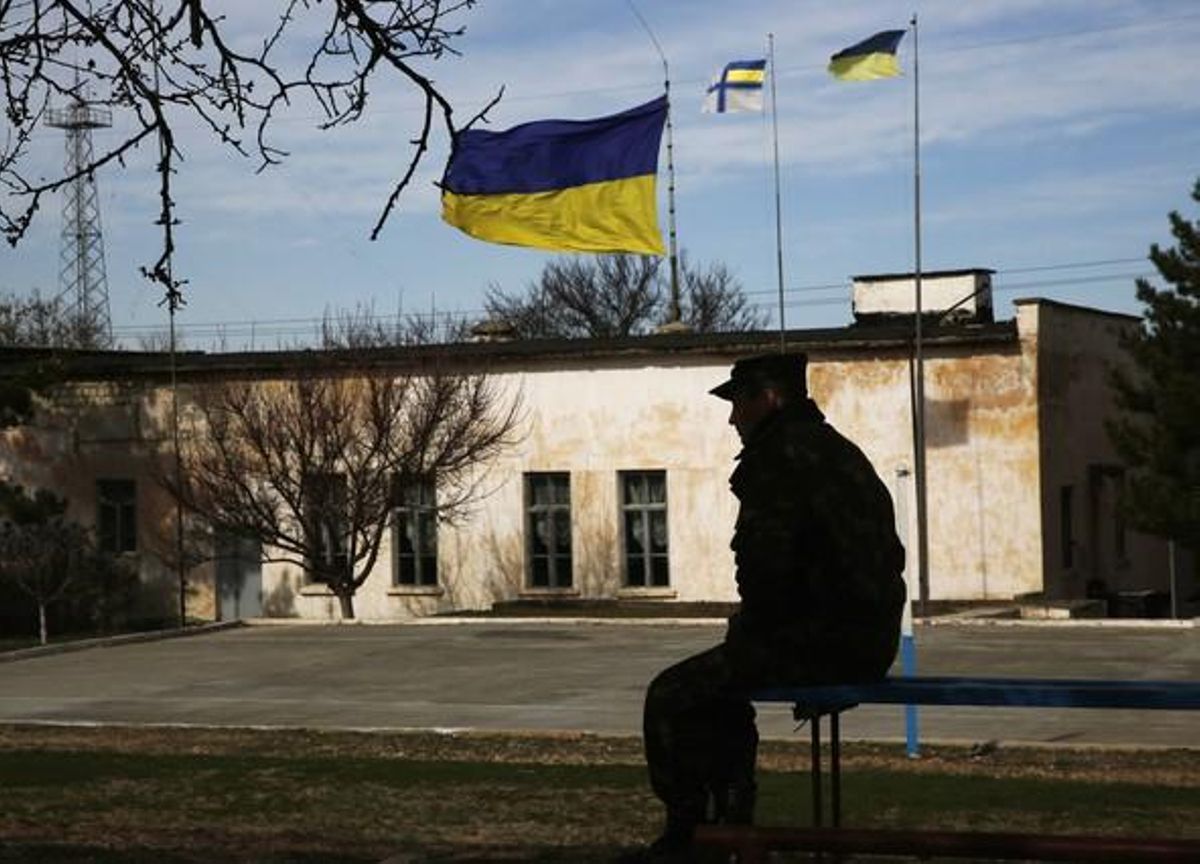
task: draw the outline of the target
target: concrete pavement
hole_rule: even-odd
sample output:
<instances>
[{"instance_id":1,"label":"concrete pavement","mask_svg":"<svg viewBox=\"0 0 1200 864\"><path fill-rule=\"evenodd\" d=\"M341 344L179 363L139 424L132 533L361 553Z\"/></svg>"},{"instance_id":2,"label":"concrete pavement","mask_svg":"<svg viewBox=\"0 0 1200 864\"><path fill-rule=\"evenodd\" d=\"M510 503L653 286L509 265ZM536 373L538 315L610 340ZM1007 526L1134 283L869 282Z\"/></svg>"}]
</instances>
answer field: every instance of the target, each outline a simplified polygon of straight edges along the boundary
<instances>
[{"instance_id":1,"label":"concrete pavement","mask_svg":"<svg viewBox=\"0 0 1200 864\"><path fill-rule=\"evenodd\" d=\"M565 623L482 619L466 623L361 626L276 625L243 627L179 639L100 647L0 664L0 722L100 723L384 729L576 730L612 734L638 734L644 686L660 668L721 639L720 625L605 621ZM1137 679L1158 678L1200 680L1200 629L1067 626L960 626L918 627L919 664L922 673ZM1200 718L1195 713L947 707L921 709L922 740L1200 747ZM850 711L842 725L845 738L903 739L902 708L870 706ZM765 706L759 713L764 737L791 737L794 725L785 706Z\"/></svg>"}]
</instances>

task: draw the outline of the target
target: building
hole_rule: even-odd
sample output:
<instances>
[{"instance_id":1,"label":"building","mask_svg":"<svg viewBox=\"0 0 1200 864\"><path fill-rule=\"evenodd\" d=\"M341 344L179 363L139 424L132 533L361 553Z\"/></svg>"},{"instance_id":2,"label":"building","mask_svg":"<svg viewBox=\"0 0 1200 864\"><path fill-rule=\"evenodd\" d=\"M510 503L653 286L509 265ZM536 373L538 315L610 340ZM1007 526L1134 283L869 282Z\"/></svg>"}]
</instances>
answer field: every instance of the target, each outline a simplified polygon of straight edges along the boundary
<instances>
[{"instance_id":1,"label":"building","mask_svg":"<svg viewBox=\"0 0 1200 864\"><path fill-rule=\"evenodd\" d=\"M370 362L406 371L417 354L437 353L469 369L488 371L504 392L520 395L524 410L523 440L488 468L490 492L461 524L435 526L421 502L397 511L374 571L355 599L358 618L391 620L455 610L478 610L511 599L633 598L656 603L735 600L729 539L737 506L726 484L739 444L727 421L727 404L707 395L738 357L778 350L778 332L732 334L666 334L618 340L498 341L372 351ZM988 270L926 275L930 283L958 280L972 296L966 314L943 315L953 303L931 304L924 339L930 601L1008 600L1031 593L1052 600L1169 589L1166 543L1125 529L1114 508L1123 477L1103 427L1112 405L1106 382L1108 365L1122 362L1117 335L1139 319L1042 300L1017 300L1014 320L992 321ZM69 365L70 398L61 397L30 426L6 431L0 441L0 466L18 481L66 494L76 519L98 526L101 543L136 560L149 593L166 613L179 602L173 548L174 506L153 478L169 448L170 389L165 355L116 352L77 355ZM860 277L855 288L860 321L845 328L788 331L787 346L809 354L809 391L832 423L861 446L892 491L911 566L916 556L911 397L912 317L863 289L908 290L902 276ZM216 559L190 570L189 615L212 618L276 616L328 619L338 617L337 599L295 564L265 563L254 541L217 537ZM182 401L196 381L241 376L269 379L327 359L319 351L180 355L177 368Z\"/></svg>"}]
</instances>

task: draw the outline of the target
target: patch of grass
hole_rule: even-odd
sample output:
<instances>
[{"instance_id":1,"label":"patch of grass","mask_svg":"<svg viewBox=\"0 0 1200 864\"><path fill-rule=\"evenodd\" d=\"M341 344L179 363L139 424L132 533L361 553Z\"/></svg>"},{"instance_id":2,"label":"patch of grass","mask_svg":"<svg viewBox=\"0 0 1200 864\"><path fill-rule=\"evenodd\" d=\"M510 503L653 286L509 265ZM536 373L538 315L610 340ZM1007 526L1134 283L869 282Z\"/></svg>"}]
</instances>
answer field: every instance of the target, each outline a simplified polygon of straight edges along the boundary
<instances>
[{"instance_id":1,"label":"patch of grass","mask_svg":"<svg viewBox=\"0 0 1200 864\"><path fill-rule=\"evenodd\" d=\"M636 740L573 736L458 736L211 730L61 729L0 726L0 863L49 862L120 864L226 862L378 862L403 852L411 862L513 861L566 862L611 861L619 851L651 838L660 824L659 806L649 791ZM1009 750L988 763L945 752L911 764L898 750L848 747L843 778L844 818L847 825L1130 835L1200 836L1200 786L1195 770L1196 753L1176 756L1056 751L1055 757ZM761 759L759 821L765 824L806 824L809 811L807 763L797 757L804 749L770 745ZM1176 776L1152 767L1158 761L1181 772Z\"/></svg>"}]
</instances>

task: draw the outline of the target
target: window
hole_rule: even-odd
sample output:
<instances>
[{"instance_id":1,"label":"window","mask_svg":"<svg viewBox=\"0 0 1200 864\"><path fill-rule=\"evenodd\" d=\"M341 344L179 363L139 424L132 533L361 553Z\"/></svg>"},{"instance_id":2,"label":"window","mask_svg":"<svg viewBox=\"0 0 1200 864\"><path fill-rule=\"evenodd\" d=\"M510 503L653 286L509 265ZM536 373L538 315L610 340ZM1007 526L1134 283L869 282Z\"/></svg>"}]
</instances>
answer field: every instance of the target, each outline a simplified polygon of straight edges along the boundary
<instances>
[{"instance_id":1,"label":"window","mask_svg":"<svg viewBox=\"0 0 1200 864\"><path fill-rule=\"evenodd\" d=\"M1060 488L1060 529L1061 557L1063 570L1072 568L1074 563L1073 508L1073 486L1067 485Z\"/></svg>"},{"instance_id":2,"label":"window","mask_svg":"<svg viewBox=\"0 0 1200 864\"><path fill-rule=\"evenodd\" d=\"M569 588L572 584L571 516L570 509L570 479L568 473L531 473L526 475L526 530L529 566L529 586L533 588Z\"/></svg>"},{"instance_id":3,"label":"window","mask_svg":"<svg viewBox=\"0 0 1200 864\"><path fill-rule=\"evenodd\" d=\"M627 587L664 587L669 585L666 476L664 471L643 472L621 472L620 477L623 530L623 546L625 565L625 583Z\"/></svg>"},{"instance_id":4,"label":"window","mask_svg":"<svg viewBox=\"0 0 1200 864\"><path fill-rule=\"evenodd\" d=\"M327 583L331 574L344 570L349 564L347 553L345 516L346 508L346 477L340 474L313 474L306 478L304 484L304 514L310 557L308 568L308 580L313 583Z\"/></svg>"},{"instance_id":5,"label":"window","mask_svg":"<svg viewBox=\"0 0 1200 864\"><path fill-rule=\"evenodd\" d=\"M1114 475L1113 525L1114 545L1114 551L1117 562L1122 564L1128 561L1127 535L1127 527L1123 511L1125 492L1125 480L1123 471L1118 470Z\"/></svg>"},{"instance_id":6,"label":"window","mask_svg":"<svg viewBox=\"0 0 1200 864\"><path fill-rule=\"evenodd\" d=\"M125 479L102 479L97 481L97 524L99 547L102 552L112 555L137 552L136 507L136 481Z\"/></svg>"},{"instance_id":7,"label":"window","mask_svg":"<svg viewBox=\"0 0 1200 864\"><path fill-rule=\"evenodd\" d=\"M393 511L392 530L394 557L393 565L394 584L401 586L434 586L438 585L437 560L437 535L436 486L431 480L420 480L403 484L397 483L396 494L397 505Z\"/></svg>"}]
</instances>

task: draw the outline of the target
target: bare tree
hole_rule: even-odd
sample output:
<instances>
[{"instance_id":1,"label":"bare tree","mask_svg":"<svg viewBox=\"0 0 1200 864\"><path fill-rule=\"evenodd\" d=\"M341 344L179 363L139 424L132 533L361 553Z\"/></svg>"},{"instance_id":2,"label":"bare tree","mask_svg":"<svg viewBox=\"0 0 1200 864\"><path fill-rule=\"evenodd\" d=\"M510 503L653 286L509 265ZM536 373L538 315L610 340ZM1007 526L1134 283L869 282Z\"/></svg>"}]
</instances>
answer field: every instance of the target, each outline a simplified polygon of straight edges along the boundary
<instances>
[{"instance_id":1,"label":"bare tree","mask_svg":"<svg viewBox=\"0 0 1200 864\"><path fill-rule=\"evenodd\" d=\"M467 341L470 325L466 318L453 312L443 316L404 314L386 317L377 316L373 303L363 304L359 303L354 308L326 309L320 324L319 347L326 350L358 350L370 348L424 345Z\"/></svg>"},{"instance_id":2,"label":"bare tree","mask_svg":"<svg viewBox=\"0 0 1200 864\"><path fill-rule=\"evenodd\" d=\"M65 310L58 299L44 299L35 291L32 296L23 298L12 295L0 296L0 346L30 347L73 348L87 349L101 347L101 335L95 324L76 320Z\"/></svg>"},{"instance_id":3,"label":"bare tree","mask_svg":"<svg viewBox=\"0 0 1200 864\"><path fill-rule=\"evenodd\" d=\"M407 165L396 179L370 236L378 234L425 153L436 112L453 134L452 105L415 63L442 58L462 31L449 23L476 0L284 0L278 13L270 15L254 47L243 48L242 25L258 16L260 3L221 3L211 0L9 0L0 3L0 75L9 130L0 148L0 183L10 194L0 206L0 224L10 244L20 241L45 195L112 163L120 164L142 144L157 145L158 215L164 241L158 259L142 269L145 275L165 289L168 301L179 302L182 283L172 276L169 266L178 216L171 183L183 157L177 132L189 122L197 122L222 144L258 161L260 170L281 161L288 154L271 142L270 129L275 115L303 95L312 98L323 114L322 130L352 124L366 114L372 92L396 85L379 81L388 73L424 98ZM36 177L25 167L31 139L52 109L79 110L121 109L135 121L73 176Z\"/></svg>"},{"instance_id":4,"label":"bare tree","mask_svg":"<svg viewBox=\"0 0 1200 864\"><path fill-rule=\"evenodd\" d=\"M10 582L34 601L38 611L40 643L46 644L48 640L47 607L59 599L84 571L83 561L91 555L91 537L84 528L65 519L66 501L43 490L31 494L17 485L0 480L0 577Z\"/></svg>"},{"instance_id":5,"label":"bare tree","mask_svg":"<svg viewBox=\"0 0 1200 864\"><path fill-rule=\"evenodd\" d=\"M519 422L519 399L506 399L488 376L448 370L433 361L418 370L396 373L361 362L344 368L304 369L283 380L222 382L200 386L182 450L182 488L172 488L190 509L217 528L260 538L269 560L294 563L337 595L343 618L354 618L353 598L374 567L392 510L419 484L436 483L435 511L440 520L453 520L485 492L486 464L516 440ZM366 362L371 352L354 352L354 358Z\"/></svg>"},{"instance_id":6,"label":"bare tree","mask_svg":"<svg viewBox=\"0 0 1200 864\"><path fill-rule=\"evenodd\" d=\"M661 259L648 256L602 255L591 258L576 257L556 259L545 266L537 282L530 283L523 293L508 293L496 285L488 287L484 306L490 318L507 322L521 338L607 338L646 334L667 321L670 293ZM724 265L718 264L705 269L695 268L682 256L680 270L682 319L696 332L747 330L766 325L766 315L749 304L740 285Z\"/></svg>"},{"instance_id":7,"label":"bare tree","mask_svg":"<svg viewBox=\"0 0 1200 864\"><path fill-rule=\"evenodd\" d=\"M694 268L684 255L681 262L682 317L694 332L730 332L755 330L767 325L769 318L766 312L750 303L740 284L724 264L717 262L704 269Z\"/></svg>"}]
</instances>

